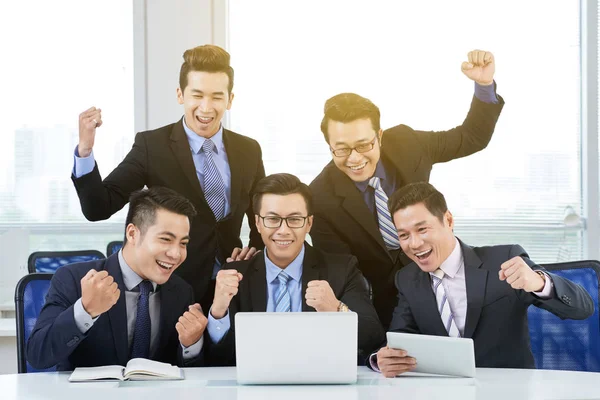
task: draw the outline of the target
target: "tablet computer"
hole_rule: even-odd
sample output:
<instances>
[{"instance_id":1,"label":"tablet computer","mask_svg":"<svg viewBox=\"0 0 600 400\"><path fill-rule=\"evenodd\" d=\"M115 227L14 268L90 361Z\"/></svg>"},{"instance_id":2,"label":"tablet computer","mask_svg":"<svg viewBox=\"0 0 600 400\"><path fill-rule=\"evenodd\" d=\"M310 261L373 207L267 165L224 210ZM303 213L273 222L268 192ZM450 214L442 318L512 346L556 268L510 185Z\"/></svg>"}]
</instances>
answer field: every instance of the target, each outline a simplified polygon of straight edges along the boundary
<instances>
[{"instance_id":1,"label":"tablet computer","mask_svg":"<svg viewBox=\"0 0 600 400\"><path fill-rule=\"evenodd\" d=\"M459 338L439 336L393 332L387 332L387 343L388 347L407 351L408 355L416 359L417 365L413 372L427 373L465 377L475 377L476 371L473 340L469 338Z\"/></svg>"}]
</instances>

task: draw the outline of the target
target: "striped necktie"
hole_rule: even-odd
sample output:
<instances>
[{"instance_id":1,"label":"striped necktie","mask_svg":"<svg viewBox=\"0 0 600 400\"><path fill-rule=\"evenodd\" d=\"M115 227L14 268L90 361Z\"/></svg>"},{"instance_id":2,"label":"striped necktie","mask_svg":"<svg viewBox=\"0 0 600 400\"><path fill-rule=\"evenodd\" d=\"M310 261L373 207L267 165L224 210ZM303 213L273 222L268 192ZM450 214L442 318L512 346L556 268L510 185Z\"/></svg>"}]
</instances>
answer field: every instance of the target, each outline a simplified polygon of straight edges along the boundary
<instances>
[{"instance_id":1,"label":"striped necktie","mask_svg":"<svg viewBox=\"0 0 600 400\"><path fill-rule=\"evenodd\" d=\"M291 301L288 289L287 288L287 284L291 277L286 273L282 270L277 277L279 281L279 287L276 293L275 298L275 312L291 312Z\"/></svg>"},{"instance_id":2,"label":"striped necktie","mask_svg":"<svg viewBox=\"0 0 600 400\"><path fill-rule=\"evenodd\" d=\"M394 250L400 247L398 236L389 211L388 204L388 196L381 187L380 178L376 177L372 177L369 181L369 186L373 187L374 189L375 204L377 213L379 229L385 244L388 250Z\"/></svg>"},{"instance_id":3,"label":"striped necktie","mask_svg":"<svg viewBox=\"0 0 600 400\"><path fill-rule=\"evenodd\" d=\"M223 219L225 208L225 195L226 197L225 185L214 161L213 155L215 144L210 139L206 139L202 146L205 156L203 168L204 185L203 189L205 198L217 221Z\"/></svg>"},{"instance_id":4,"label":"striped necktie","mask_svg":"<svg viewBox=\"0 0 600 400\"><path fill-rule=\"evenodd\" d=\"M430 274L432 278L432 286L436 299L438 309L443 324L450 337L462 337L455 322L445 291L442 281L445 275L443 271L438 268L437 270Z\"/></svg>"}]
</instances>

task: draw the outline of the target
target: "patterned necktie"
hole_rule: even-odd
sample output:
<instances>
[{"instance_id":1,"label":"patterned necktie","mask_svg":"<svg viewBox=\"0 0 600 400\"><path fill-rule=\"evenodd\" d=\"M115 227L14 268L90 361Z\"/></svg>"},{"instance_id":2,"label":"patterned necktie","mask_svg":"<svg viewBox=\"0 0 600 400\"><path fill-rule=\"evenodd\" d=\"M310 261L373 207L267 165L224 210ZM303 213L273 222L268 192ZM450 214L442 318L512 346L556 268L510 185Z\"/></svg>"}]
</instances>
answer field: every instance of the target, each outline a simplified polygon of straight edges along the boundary
<instances>
[{"instance_id":1,"label":"patterned necktie","mask_svg":"<svg viewBox=\"0 0 600 400\"><path fill-rule=\"evenodd\" d=\"M372 177L369 181L369 186L374 187L375 207L376 205L379 229L385 244L388 250L394 250L400 247L398 236L389 211L388 204L388 196L381 187L380 178L376 177Z\"/></svg>"},{"instance_id":2,"label":"patterned necktie","mask_svg":"<svg viewBox=\"0 0 600 400\"><path fill-rule=\"evenodd\" d=\"M442 281L445 275L443 271L438 268L437 270L430 274L432 278L432 286L436 299L438 309L443 324L450 337L462 337L455 322L453 316L445 291Z\"/></svg>"},{"instance_id":3,"label":"patterned necktie","mask_svg":"<svg viewBox=\"0 0 600 400\"><path fill-rule=\"evenodd\" d=\"M225 185L214 161L213 154L215 146L211 139L206 139L202 146L205 156L203 168L204 186L204 196L217 221L223 219L225 210L225 195L226 197Z\"/></svg>"},{"instance_id":4,"label":"patterned necktie","mask_svg":"<svg viewBox=\"0 0 600 400\"><path fill-rule=\"evenodd\" d=\"M149 358L150 349L151 323L149 309L149 296L153 288L151 281L145 280L138 285L140 292L137 308L137 313L134 331L133 341L131 351L131 359L136 358Z\"/></svg>"},{"instance_id":5,"label":"patterned necktie","mask_svg":"<svg viewBox=\"0 0 600 400\"><path fill-rule=\"evenodd\" d=\"M275 305L275 312L291 312L291 302L289 293L287 288L287 284L291 277L283 271L281 271L278 276L279 283L279 287L276 293L275 298L276 298Z\"/></svg>"}]
</instances>

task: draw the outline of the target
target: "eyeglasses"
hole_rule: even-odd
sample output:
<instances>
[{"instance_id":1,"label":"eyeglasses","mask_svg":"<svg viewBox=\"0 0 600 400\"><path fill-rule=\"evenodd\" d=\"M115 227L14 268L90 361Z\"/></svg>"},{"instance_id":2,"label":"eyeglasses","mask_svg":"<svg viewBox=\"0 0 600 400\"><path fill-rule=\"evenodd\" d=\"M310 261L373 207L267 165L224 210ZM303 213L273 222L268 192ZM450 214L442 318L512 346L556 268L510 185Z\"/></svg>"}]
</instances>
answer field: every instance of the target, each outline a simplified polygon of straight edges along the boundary
<instances>
[{"instance_id":1,"label":"eyeglasses","mask_svg":"<svg viewBox=\"0 0 600 400\"><path fill-rule=\"evenodd\" d=\"M263 220L263 225L267 228L280 228L284 219L287 226L292 229L298 229L304 227L308 216L304 217L300 216L281 217L277 216L265 216L257 215Z\"/></svg>"},{"instance_id":2,"label":"eyeglasses","mask_svg":"<svg viewBox=\"0 0 600 400\"><path fill-rule=\"evenodd\" d=\"M368 143L358 145L358 146L351 148L330 149L333 155L337 157L344 157L349 156L354 149L359 153L364 153L369 151L373 149L375 142L377 139L377 134L372 141Z\"/></svg>"}]
</instances>

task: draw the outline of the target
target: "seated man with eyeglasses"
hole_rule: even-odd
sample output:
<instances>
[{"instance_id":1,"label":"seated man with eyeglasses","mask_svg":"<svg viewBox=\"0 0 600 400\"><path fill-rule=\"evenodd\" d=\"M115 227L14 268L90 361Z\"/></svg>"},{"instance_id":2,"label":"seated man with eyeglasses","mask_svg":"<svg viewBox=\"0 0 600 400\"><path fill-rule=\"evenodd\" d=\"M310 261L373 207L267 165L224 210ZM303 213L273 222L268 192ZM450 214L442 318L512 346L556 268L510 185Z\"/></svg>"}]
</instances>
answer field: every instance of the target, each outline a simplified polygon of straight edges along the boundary
<instances>
[{"instance_id":1,"label":"seated man with eyeglasses","mask_svg":"<svg viewBox=\"0 0 600 400\"><path fill-rule=\"evenodd\" d=\"M275 174L264 178L258 182L253 195L253 207L257 228L265 245L265 251L248 260L230 263L217 274L214 300L209 313L207 329L209 334L205 344L205 355L208 366L230 366L236 364L234 315L238 312L302 312L306 311L329 312L340 312L355 311L358 316L358 360L361 365L371 352L384 338L384 331L369 297L365 280L357 267L355 256L327 254L313 248L304 241L312 226L312 197L309 187L291 174Z\"/></svg>"}]
</instances>

